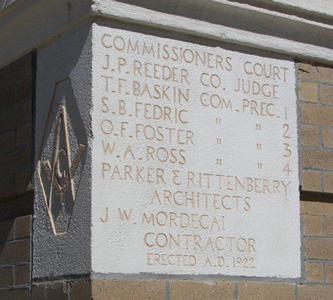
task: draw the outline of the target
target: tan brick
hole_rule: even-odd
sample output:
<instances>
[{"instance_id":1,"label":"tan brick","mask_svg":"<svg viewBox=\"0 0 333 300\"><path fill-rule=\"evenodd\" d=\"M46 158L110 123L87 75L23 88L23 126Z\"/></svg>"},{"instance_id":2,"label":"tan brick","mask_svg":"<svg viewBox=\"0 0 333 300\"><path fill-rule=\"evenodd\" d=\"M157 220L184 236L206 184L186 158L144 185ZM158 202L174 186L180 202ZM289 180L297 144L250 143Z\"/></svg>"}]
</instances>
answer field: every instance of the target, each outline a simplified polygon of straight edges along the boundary
<instances>
[{"instance_id":1,"label":"tan brick","mask_svg":"<svg viewBox=\"0 0 333 300\"><path fill-rule=\"evenodd\" d=\"M150 280L141 281L137 280L112 280L108 281L98 280L92 282L92 299L105 300L113 299L111 300L134 299L142 299L157 300L164 299L165 295L165 285L162 281Z\"/></svg>"},{"instance_id":2,"label":"tan brick","mask_svg":"<svg viewBox=\"0 0 333 300\"><path fill-rule=\"evenodd\" d=\"M333 193L333 174L331 173L323 173L323 191L329 193Z\"/></svg>"},{"instance_id":3,"label":"tan brick","mask_svg":"<svg viewBox=\"0 0 333 300\"><path fill-rule=\"evenodd\" d=\"M14 267L15 279L15 285L26 285L30 283L30 264L26 264L22 265L17 265Z\"/></svg>"},{"instance_id":4,"label":"tan brick","mask_svg":"<svg viewBox=\"0 0 333 300\"><path fill-rule=\"evenodd\" d=\"M332 126L333 124L333 107L323 106L318 105L309 103L301 103L300 107L301 113L301 122L302 124L315 125L327 125Z\"/></svg>"},{"instance_id":5,"label":"tan brick","mask_svg":"<svg viewBox=\"0 0 333 300\"><path fill-rule=\"evenodd\" d=\"M21 240L15 241L15 263L29 262L30 260L30 239L25 239L27 240Z\"/></svg>"},{"instance_id":6,"label":"tan brick","mask_svg":"<svg viewBox=\"0 0 333 300\"><path fill-rule=\"evenodd\" d=\"M315 146L319 147L320 145L320 131L319 127L313 126L308 126L310 125L306 126L301 126L301 135L300 140L302 145L309 146Z\"/></svg>"},{"instance_id":7,"label":"tan brick","mask_svg":"<svg viewBox=\"0 0 333 300\"><path fill-rule=\"evenodd\" d=\"M7 265L15 263L15 248L14 243L10 242L3 245L2 246L0 253L0 264Z\"/></svg>"},{"instance_id":8,"label":"tan brick","mask_svg":"<svg viewBox=\"0 0 333 300\"><path fill-rule=\"evenodd\" d=\"M320 84L320 102L327 105L333 105L333 85Z\"/></svg>"},{"instance_id":9,"label":"tan brick","mask_svg":"<svg viewBox=\"0 0 333 300\"><path fill-rule=\"evenodd\" d=\"M322 217L321 216L313 215L305 215L304 217L303 215L303 220L304 224L303 231L304 236L321 236L321 226L322 222L321 219Z\"/></svg>"},{"instance_id":10,"label":"tan brick","mask_svg":"<svg viewBox=\"0 0 333 300\"><path fill-rule=\"evenodd\" d=\"M7 220L9 221L4 221L0 222L0 241L11 240L15 239L14 238L14 220Z\"/></svg>"},{"instance_id":11,"label":"tan brick","mask_svg":"<svg viewBox=\"0 0 333 300\"><path fill-rule=\"evenodd\" d=\"M322 150L316 150L304 149L302 154L303 158L303 167L306 168L311 168L327 170L332 170L333 168L333 152L326 151Z\"/></svg>"},{"instance_id":12,"label":"tan brick","mask_svg":"<svg viewBox=\"0 0 333 300\"><path fill-rule=\"evenodd\" d=\"M13 285L13 267L7 267L5 268L0 268L0 288L4 288L9 287Z\"/></svg>"},{"instance_id":13,"label":"tan brick","mask_svg":"<svg viewBox=\"0 0 333 300\"><path fill-rule=\"evenodd\" d=\"M325 265L326 281L327 283L332 284L333 282L333 263L328 263L326 264Z\"/></svg>"},{"instance_id":14,"label":"tan brick","mask_svg":"<svg viewBox=\"0 0 333 300\"><path fill-rule=\"evenodd\" d=\"M318 85L317 83L309 82L299 82L298 85L298 95L300 100L302 101L311 102L315 103L318 102L318 89L319 91Z\"/></svg>"},{"instance_id":15,"label":"tan brick","mask_svg":"<svg viewBox=\"0 0 333 300\"><path fill-rule=\"evenodd\" d=\"M303 63L298 63L296 64L297 68L297 77L301 79L311 80L315 80L315 78L313 77L316 73L316 67L309 64Z\"/></svg>"},{"instance_id":16,"label":"tan brick","mask_svg":"<svg viewBox=\"0 0 333 300\"><path fill-rule=\"evenodd\" d=\"M30 237L31 233L31 224L32 220L30 214L29 216L25 216L17 218L15 221L15 238L18 239Z\"/></svg>"},{"instance_id":17,"label":"tan brick","mask_svg":"<svg viewBox=\"0 0 333 300\"><path fill-rule=\"evenodd\" d=\"M314 282L319 283L324 281L324 265L320 263L308 262L309 263L305 263L305 280L309 282Z\"/></svg>"},{"instance_id":18,"label":"tan brick","mask_svg":"<svg viewBox=\"0 0 333 300\"><path fill-rule=\"evenodd\" d=\"M303 63L299 63L298 65L297 63L298 69L298 78L305 80L311 80L320 81L326 83L333 83L333 68L318 66L314 66L309 64Z\"/></svg>"},{"instance_id":19,"label":"tan brick","mask_svg":"<svg viewBox=\"0 0 333 300\"><path fill-rule=\"evenodd\" d=\"M239 300L266 300L268 299L273 300L295 300L295 284L274 283L254 282L241 282L239 285L239 293L240 295Z\"/></svg>"},{"instance_id":20,"label":"tan brick","mask_svg":"<svg viewBox=\"0 0 333 300\"><path fill-rule=\"evenodd\" d=\"M323 128L322 131L322 138L323 146L329 148L333 148L333 127L329 127L327 128Z\"/></svg>"},{"instance_id":21,"label":"tan brick","mask_svg":"<svg viewBox=\"0 0 333 300\"><path fill-rule=\"evenodd\" d=\"M328 216L324 215L326 216L322 216L322 235L326 237L333 237L333 216L327 215Z\"/></svg>"},{"instance_id":22,"label":"tan brick","mask_svg":"<svg viewBox=\"0 0 333 300\"><path fill-rule=\"evenodd\" d=\"M301 201L300 206L302 215L333 215L333 203L329 203L312 201Z\"/></svg>"},{"instance_id":23,"label":"tan brick","mask_svg":"<svg viewBox=\"0 0 333 300\"><path fill-rule=\"evenodd\" d=\"M23 289L5 290L1 290L0 293L0 299L3 300L28 300L29 298L29 289L27 288Z\"/></svg>"},{"instance_id":24,"label":"tan brick","mask_svg":"<svg viewBox=\"0 0 333 300\"><path fill-rule=\"evenodd\" d=\"M18 263L29 262L30 260L30 240L26 239L28 240L22 240L7 242L2 248L0 252L0 264L13 264Z\"/></svg>"},{"instance_id":25,"label":"tan brick","mask_svg":"<svg viewBox=\"0 0 333 300\"><path fill-rule=\"evenodd\" d=\"M299 287L299 300L332 300L333 294L333 288L331 287L326 287L318 285L302 285L300 286Z\"/></svg>"},{"instance_id":26,"label":"tan brick","mask_svg":"<svg viewBox=\"0 0 333 300\"><path fill-rule=\"evenodd\" d=\"M310 171L306 170L307 171L303 171L302 182L302 190L305 191L316 191L320 192L322 190L321 185L321 172L314 171Z\"/></svg>"},{"instance_id":27,"label":"tan brick","mask_svg":"<svg viewBox=\"0 0 333 300\"><path fill-rule=\"evenodd\" d=\"M311 259L321 259L326 260L333 259L333 240L331 239L319 238L309 238L304 241L304 254L306 258Z\"/></svg>"},{"instance_id":28,"label":"tan brick","mask_svg":"<svg viewBox=\"0 0 333 300\"><path fill-rule=\"evenodd\" d=\"M48 284L46 290L46 298L44 299L51 300L68 300L69 290L67 283L63 282L64 283L60 283Z\"/></svg>"},{"instance_id":29,"label":"tan brick","mask_svg":"<svg viewBox=\"0 0 333 300\"><path fill-rule=\"evenodd\" d=\"M76 281L72 283L71 290L71 300L90 300L91 298L91 285L90 280L79 280L81 281Z\"/></svg>"},{"instance_id":30,"label":"tan brick","mask_svg":"<svg viewBox=\"0 0 333 300\"><path fill-rule=\"evenodd\" d=\"M231 300L235 299L236 291L236 287L235 283L227 282L203 282L188 280L179 280L177 281L172 281L170 284L170 294L172 300L192 300L207 299L214 300L220 299Z\"/></svg>"},{"instance_id":31,"label":"tan brick","mask_svg":"<svg viewBox=\"0 0 333 300\"><path fill-rule=\"evenodd\" d=\"M31 300L45 300L46 298L46 285L33 285L31 291Z\"/></svg>"}]
</instances>

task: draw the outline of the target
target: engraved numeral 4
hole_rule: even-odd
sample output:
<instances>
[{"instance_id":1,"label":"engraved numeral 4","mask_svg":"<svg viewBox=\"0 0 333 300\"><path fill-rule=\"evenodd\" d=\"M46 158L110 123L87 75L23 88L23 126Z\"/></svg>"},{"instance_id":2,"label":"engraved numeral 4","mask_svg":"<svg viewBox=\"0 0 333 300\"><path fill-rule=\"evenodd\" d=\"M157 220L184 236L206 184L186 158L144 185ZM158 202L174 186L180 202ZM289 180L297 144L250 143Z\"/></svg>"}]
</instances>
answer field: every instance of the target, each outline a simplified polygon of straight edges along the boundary
<instances>
[{"instance_id":1,"label":"engraved numeral 4","mask_svg":"<svg viewBox=\"0 0 333 300\"><path fill-rule=\"evenodd\" d=\"M287 173L288 177L291 172L292 172L290 168L289 163L288 163L284 166L283 171Z\"/></svg>"}]
</instances>

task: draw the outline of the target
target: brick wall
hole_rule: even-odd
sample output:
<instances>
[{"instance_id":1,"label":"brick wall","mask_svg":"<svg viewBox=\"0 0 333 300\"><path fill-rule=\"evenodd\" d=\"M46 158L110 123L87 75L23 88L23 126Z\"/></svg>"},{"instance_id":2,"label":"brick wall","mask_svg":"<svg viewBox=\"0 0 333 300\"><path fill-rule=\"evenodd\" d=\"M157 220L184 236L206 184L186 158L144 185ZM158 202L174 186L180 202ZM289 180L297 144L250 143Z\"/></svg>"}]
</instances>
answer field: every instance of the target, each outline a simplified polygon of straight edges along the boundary
<instances>
[{"instance_id":1,"label":"brick wall","mask_svg":"<svg viewBox=\"0 0 333 300\"><path fill-rule=\"evenodd\" d=\"M27 300L31 299L36 300L52 299L57 300L90 300L90 283L89 279L76 279L53 282L34 283L33 287L31 284L31 245L32 219L31 215L6 220L0 222L0 300Z\"/></svg>"},{"instance_id":2,"label":"brick wall","mask_svg":"<svg viewBox=\"0 0 333 300\"><path fill-rule=\"evenodd\" d=\"M24 216L0 222L0 299L29 299L30 289L30 251L31 247L30 243L31 231L31 216Z\"/></svg>"},{"instance_id":3,"label":"brick wall","mask_svg":"<svg viewBox=\"0 0 333 300\"><path fill-rule=\"evenodd\" d=\"M66 280L54 282L50 281L51 282L36 283L32 286L32 290L31 297L32 300L42 300L46 299L55 300L91 300L91 290L90 279L80 278L78 279Z\"/></svg>"},{"instance_id":4,"label":"brick wall","mask_svg":"<svg viewBox=\"0 0 333 300\"><path fill-rule=\"evenodd\" d=\"M92 285L92 289L93 299L102 300L144 299L157 300L207 300L271 300L331 300L333 293L333 287L316 284L299 284L284 282L242 281L220 280L210 280L205 280L131 280L95 281Z\"/></svg>"},{"instance_id":5,"label":"brick wall","mask_svg":"<svg viewBox=\"0 0 333 300\"><path fill-rule=\"evenodd\" d=\"M333 285L333 205L329 203L308 202L302 202L301 208L303 223L304 249L304 279L306 282Z\"/></svg>"},{"instance_id":6,"label":"brick wall","mask_svg":"<svg viewBox=\"0 0 333 300\"><path fill-rule=\"evenodd\" d=\"M302 189L305 191L313 191L318 192L333 193L333 69L329 68L300 63L298 66L298 92L300 119L301 164L303 169L302 176Z\"/></svg>"}]
</instances>

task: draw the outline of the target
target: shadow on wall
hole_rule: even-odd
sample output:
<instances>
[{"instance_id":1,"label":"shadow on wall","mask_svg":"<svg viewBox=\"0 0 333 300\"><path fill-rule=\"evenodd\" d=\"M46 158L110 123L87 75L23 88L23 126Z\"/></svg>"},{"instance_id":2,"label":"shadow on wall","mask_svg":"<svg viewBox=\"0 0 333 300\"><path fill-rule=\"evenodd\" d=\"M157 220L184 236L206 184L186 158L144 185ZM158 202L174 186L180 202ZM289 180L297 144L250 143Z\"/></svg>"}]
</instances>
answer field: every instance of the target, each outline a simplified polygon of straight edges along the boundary
<instances>
[{"instance_id":1,"label":"shadow on wall","mask_svg":"<svg viewBox=\"0 0 333 300\"><path fill-rule=\"evenodd\" d=\"M6 241L11 239L13 234L12 230L14 225L14 220L10 220L6 221L2 221L1 223L0 230L0 254L3 247L6 242ZM0 256L1 258L1 253Z\"/></svg>"},{"instance_id":2,"label":"shadow on wall","mask_svg":"<svg viewBox=\"0 0 333 300\"><path fill-rule=\"evenodd\" d=\"M7 245L9 241L14 240L14 226L15 220L14 219L0 222L0 268L4 265L8 265L13 264L14 260L15 252L13 248L14 247L8 247Z\"/></svg>"}]
</instances>

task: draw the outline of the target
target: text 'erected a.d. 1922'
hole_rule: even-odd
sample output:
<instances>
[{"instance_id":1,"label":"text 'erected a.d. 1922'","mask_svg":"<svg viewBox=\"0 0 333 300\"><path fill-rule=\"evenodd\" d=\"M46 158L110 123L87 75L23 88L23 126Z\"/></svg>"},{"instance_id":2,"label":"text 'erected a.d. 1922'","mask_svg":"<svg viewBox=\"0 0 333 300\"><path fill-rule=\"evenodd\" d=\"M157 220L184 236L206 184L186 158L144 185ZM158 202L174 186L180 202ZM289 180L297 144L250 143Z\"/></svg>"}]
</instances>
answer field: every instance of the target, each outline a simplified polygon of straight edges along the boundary
<instances>
[{"instance_id":1,"label":"text 'erected a.d. 1922'","mask_svg":"<svg viewBox=\"0 0 333 300\"><path fill-rule=\"evenodd\" d=\"M247 276L296 278L300 275L300 243L295 80L294 64L290 61L274 59L115 29L95 25L93 31L93 99L92 212L92 256L93 272L101 273L217 274Z\"/></svg>"}]
</instances>

